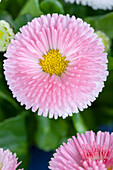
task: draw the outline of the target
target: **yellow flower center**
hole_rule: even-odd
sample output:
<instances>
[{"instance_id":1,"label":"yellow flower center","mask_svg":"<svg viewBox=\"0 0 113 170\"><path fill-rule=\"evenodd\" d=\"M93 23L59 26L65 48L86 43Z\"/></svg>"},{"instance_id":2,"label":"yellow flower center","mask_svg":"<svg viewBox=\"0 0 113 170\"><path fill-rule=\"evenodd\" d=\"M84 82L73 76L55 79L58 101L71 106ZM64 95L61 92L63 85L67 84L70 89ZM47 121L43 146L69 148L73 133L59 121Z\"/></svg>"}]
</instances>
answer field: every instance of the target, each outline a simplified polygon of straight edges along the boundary
<instances>
[{"instance_id":1,"label":"yellow flower center","mask_svg":"<svg viewBox=\"0 0 113 170\"><path fill-rule=\"evenodd\" d=\"M111 166L111 167L106 170L112 170L113 166Z\"/></svg>"},{"instance_id":2,"label":"yellow flower center","mask_svg":"<svg viewBox=\"0 0 113 170\"><path fill-rule=\"evenodd\" d=\"M0 39L2 39L3 33L4 32L0 31Z\"/></svg>"},{"instance_id":3,"label":"yellow flower center","mask_svg":"<svg viewBox=\"0 0 113 170\"><path fill-rule=\"evenodd\" d=\"M65 73L66 67L68 67L68 65L69 61L64 59L67 58L58 52L60 51L58 50L57 50L51 49L53 50L49 50L47 53L47 55L43 55L43 58L45 59L40 59L39 63L41 67L42 65L42 70L47 73L49 73L50 77L52 74L55 74L59 76L61 76L62 73Z\"/></svg>"}]
</instances>

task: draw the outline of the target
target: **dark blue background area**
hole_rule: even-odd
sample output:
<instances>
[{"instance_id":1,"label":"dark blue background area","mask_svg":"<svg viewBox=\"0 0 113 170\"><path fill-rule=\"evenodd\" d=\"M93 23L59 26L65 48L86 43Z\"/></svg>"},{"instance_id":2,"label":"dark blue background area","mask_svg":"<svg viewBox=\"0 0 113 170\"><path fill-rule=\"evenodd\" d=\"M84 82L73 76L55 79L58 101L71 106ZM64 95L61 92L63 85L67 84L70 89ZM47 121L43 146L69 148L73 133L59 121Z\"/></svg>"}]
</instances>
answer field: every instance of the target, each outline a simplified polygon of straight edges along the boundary
<instances>
[{"instance_id":1,"label":"dark blue background area","mask_svg":"<svg viewBox=\"0 0 113 170\"><path fill-rule=\"evenodd\" d=\"M31 150L31 155L30 164L28 170L48 170L48 162L49 162L51 157L52 157L53 152L45 152L41 150L37 149L39 148L33 147Z\"/></svg>"},{"instance_id":2,"label":"dark blue background area","mask_svg":"<svg viewBox=\"0 0 113 170\"><path fill-rule=\"evenodd\" d=\"M106 131L111 133L112 131L113 133L113 122L108 125L102 125L99 127L99 131L100 130L104 132Z\"/></svg>"}]
</instances>

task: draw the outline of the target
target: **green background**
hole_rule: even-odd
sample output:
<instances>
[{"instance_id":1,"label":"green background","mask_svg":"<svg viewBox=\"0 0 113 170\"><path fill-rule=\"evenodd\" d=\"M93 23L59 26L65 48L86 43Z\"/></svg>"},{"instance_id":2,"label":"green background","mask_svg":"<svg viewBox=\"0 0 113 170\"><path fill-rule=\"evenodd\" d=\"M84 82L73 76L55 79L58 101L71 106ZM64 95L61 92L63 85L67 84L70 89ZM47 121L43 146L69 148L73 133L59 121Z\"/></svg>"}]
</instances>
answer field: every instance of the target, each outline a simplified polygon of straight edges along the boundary
<instances>
[{"instance_id":1,"label":"green background","mask_svg":"<svg viewBox=\"0 0 113 170\"><path fill-rule=\"evenodd\" d=\"M69 117L64 120L61 117L57 120L37 116L37 112L32 114L31 110L26 111L24 107L21 107L19 103L12 96L11 92L8 88L3 72L3 62L4 58L3 53L0 53L0 147L5 149L9 148L13 153L16 152L20 160L22 160L22 164L18 167L22 168L27 169L30 154L29 149L34 145L43 150L48 151L56 149L62 142L66 142L68 138L74 135L78 132L84 132L88 130L98 131L99 127L105 125L105 126L113 124L113 11L108 11L98 10L94 11L92 8L79 5L66 3L62 0L40 0L42 1L34 0L2 0L0 4L0 20L3 19L9 22L15 33L19 32L19 28L26 24L30 21L35 17L39 17L40 15L50 13L50 14L55 13L70 14L70 16L74 15L81 18L85 21L89 23L95 30L99 30L104 32L110 39L110 49L108 53L108 65L109 75L107 80L105 83L105 87L102 92L94 103L86 110L77 114L73 114L73 117Z\"/></svg>"}]
</instances>

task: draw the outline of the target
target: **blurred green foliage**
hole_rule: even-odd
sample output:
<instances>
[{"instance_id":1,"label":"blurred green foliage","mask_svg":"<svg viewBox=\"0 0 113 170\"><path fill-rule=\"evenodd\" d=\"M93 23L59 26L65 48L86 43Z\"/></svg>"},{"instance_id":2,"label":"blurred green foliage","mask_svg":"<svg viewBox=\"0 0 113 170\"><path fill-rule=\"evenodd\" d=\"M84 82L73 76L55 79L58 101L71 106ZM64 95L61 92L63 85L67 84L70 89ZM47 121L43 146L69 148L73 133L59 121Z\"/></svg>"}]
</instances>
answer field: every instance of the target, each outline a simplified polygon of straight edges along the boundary
<instances>
[{"instance_id":1,"label":"blurred green foliage","mask_svg":"<svg viewBox=\"0 0 113 170\"><path fill-rule=\"evenodd\" d=\"M28 0L25 4L21 11L20 11L19 15L30 14L34 17L37 17L41 15L42 14L43 14L40 9L39 7L39 3L38 0Z\"/></svg>"},{"instance_id":2,"label":"blurred green foliage","mask_svg":"<svg viewBox=\"0 0 113 170\"><path fill-rule=\"evenodd\" d=\"M88 24L89 22L91 26L96 30L101 30L102 31L112 39L113 39L113 28L112 30L113 26L113 12L100 16L92 17L86 17L85 20Z\"/></svg>"},{"instance_id":3,"label":"blurred green foliage","mask_svg":"<svg viewBox=\"0 0 113 170\"><path fill-rule=\"evenodd\" d=\"M28 21L30 22L33 18L33 16L29 14L24 14L26 15L20 15L16 18L14 22L15 26L14 25L15 31L15 33L19 31L19 28L23 26L24 25L26 25Z\"/></svg>"},{"instance_id":4,"label":"blurred green foliage","mask_svg":"<svg viewBox=\"0 0 113 170\"><path fill-rule=\"evenodd\" d=\"M4 150L8 149L12 151L13 152L14 152L18 153L19 159L20 161L21 159L22 158L25 162L25 156L29 155L28 154L27 137L25 122L25 114L21 114L21 115L11 118L7 119L0 123L0 147L4 149ZM23 163L24 165L24 162Z\"/></svg>"},{"instance_id":5,"label":"blurred green foliage","mask_svg":"<svg viewBox=\"0 0 113 170\"><path fill-rule=\"evenodd\" d=\"M93 103L91 107L82 112L78 114L73 114L73 118L69 117L64 120L60 118L56 120L51 119L37 116L37 113L33 114L30 110L25 112L25 108L20 106L20 105L12 96L11 92L8 88L3 72L3 62L4 58L3 53L0 53L0 140L0 147L3 147L5 149L9 148L12 152L16 152L19 157L23 160L22 166L26 169L29 158L29 154L28 149L33 145L37 145L41 149L47 151L53 150L57 147L63 142L66 142L69 137L76 134L76 132L86 132L84 131L92 129L96 132L100 126L104 124L108 124L113 123L113 12L109 11L103 11L99 10L95 11L88 7L84 7L80 5L66 3L62 0L54 0L56 1L48 0L14 0L5 0L0 3L0 20L3 19L9 22L13 28L15 33L19 31L19 28L25 25L35 17L37 17L42 14L53 13L58 12L58 13L74 15L77 17L80 17L90 24L96 30L102 31L108 35L110 39L111 43L111 47L108 56L108 64L109 74L108 79L105 84L105 87L102 93L100 93L99 98Z\"/></svg>"},{"instance_id":6,"label":"blurred green foliage","mask_svg":"<svg viewBox=\"0 0 113 170\"><path fill-rule=\"evenodd\" d=\"M41 2L40 5L40 9L42 10L44 14L48 14L48 13L52 14L53 13L64 14L64 12L63 5L57 0L52 1L54 0L45 0Z\"/></svg>"},{"instance_id":7,"label":"blurred green foliage","mask_svg":"<svg viewBox=\"0 0 113 170\"><path fill-rule=\"evenodd\" d=\"M61 140L68 135L68 124L67 120L63 121L61 120L63 119L53 120L49 119L41 116L42 117L37 117L37 128L35 136L36 141L37 145L40 149L44 149L46 151L51 151L49 150L57 148L60 141Z\"/></svg>"}]
</instances>

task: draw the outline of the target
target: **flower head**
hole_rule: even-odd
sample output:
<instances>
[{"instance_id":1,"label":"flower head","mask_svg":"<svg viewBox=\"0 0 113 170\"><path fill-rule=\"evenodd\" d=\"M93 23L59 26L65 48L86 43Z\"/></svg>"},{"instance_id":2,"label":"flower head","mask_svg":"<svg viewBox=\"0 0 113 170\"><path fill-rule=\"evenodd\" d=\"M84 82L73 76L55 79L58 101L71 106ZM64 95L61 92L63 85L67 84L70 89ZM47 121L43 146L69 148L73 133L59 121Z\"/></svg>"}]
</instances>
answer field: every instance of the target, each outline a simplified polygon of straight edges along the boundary
<instances>
[{"instance_id":1,"label":"flower head","mask_svg":"<svg viewBox=\"0 0 113 170\"><path fill-rule=\"evenodd\" d=\"M95 133L92 131L88 131L84 134L77 134L77 139L74 135L73 138L74 139L68 139L68 140L67 144L63 143L63 146L59 146L61 147L57 149L55 154L52 156L54 156L49 163L50 164L49 168L53 170L66 170L71 169L82 170L86 169L87 170L112 170L113 166L113 133L109 134L109 132L104 132L106 133L99 131L96 136Z\"/></svg>"},{"instance_id":2,"label":"flower head","mask_svg":"<svg viewBox=\"0 0 113 170\"><path fill-rule=\"evenodd\" d=\"M65 0L63 1L72 3L76 2L77 4L81 4L85 6L87 5L91 7L95 10L99 9L108 10L106 9L112 10L113 8L113 0Z\"/></svg>"},{"instance_id":3,"label":"flower head","mask_svg":"<svg viewBox=\"0 0 113 170\"><path fill-rule=\"evenodd\" d=\"M2 52L6 51L7 48L10 43L12 38L14 38L14 34L12 28L11 29L9 23L4 20L0 20L0 51Z\"/></svg>"},{"instance_id":4,"label":"flower head","mask_svg":"<svg viewBox=\"0 0 113 170\"><path fill-rule=\"evenodd\" d=\"M16 170L16 169L20 164L22 162L17 163L18 158L16 158L16 153L14 153L14 156L8 149L4 151L1 147L0 149L0 170ZM21 170L23 170L22 168Z\"/></svg>"},{"instance_id":5,"label":"flower head","mask_svg":"<svg viewBox=\"0 0 113 170\"><path fill-rule=\"evenodd\" d=\"M7 58L4 62L5 76L9 86L13 94L22 105L26 104L26 109L32 108L34 112L38 109L38 115L44 114L42 115L46 117L49 113L49 118L53 117L58 118L58 116L65 118L69 115L72 116L72 113L78 113L78 111L88 107L96 98L101 91L104 86L104 82L108 74L107 69L107 54L103 53L104 49L104 45L102 43L100 38L97 38L97 34L95 34L93 29L86 23L81 20L83 19L75 19L75 17L70 18L69 15L63 16L64 15L53 14L51 17L49 14L46 16L42 15L41 17L35 18L32 22L25 26L20 29L21 33L17 33L14 40L12 40L5 55Z\"/></svg>"},{"instance_id":6,"label":"flower head","mask_svg":"<svg viewBox=\"0 0 113 170\"><path fill-rule=\"evenodd\" d=\"M100 31L99 31L94 32L98 35L98 37L102 38L102 42L104 45L106 53L107 52L110 50L110 42L111 44L110 39L104 32Z\"/></svg>"}]
</instances>

